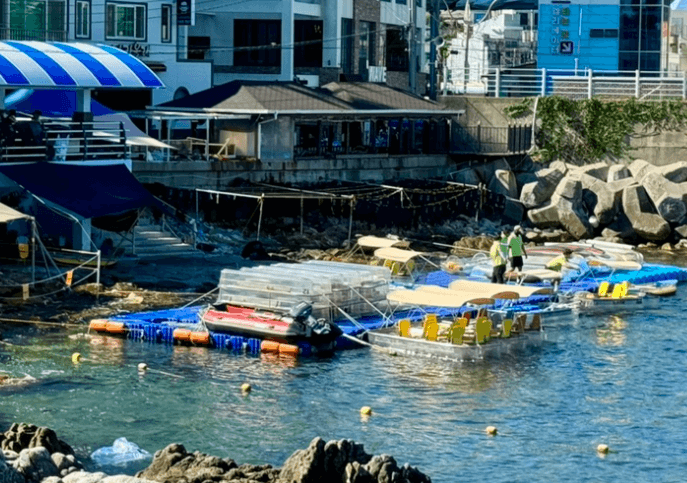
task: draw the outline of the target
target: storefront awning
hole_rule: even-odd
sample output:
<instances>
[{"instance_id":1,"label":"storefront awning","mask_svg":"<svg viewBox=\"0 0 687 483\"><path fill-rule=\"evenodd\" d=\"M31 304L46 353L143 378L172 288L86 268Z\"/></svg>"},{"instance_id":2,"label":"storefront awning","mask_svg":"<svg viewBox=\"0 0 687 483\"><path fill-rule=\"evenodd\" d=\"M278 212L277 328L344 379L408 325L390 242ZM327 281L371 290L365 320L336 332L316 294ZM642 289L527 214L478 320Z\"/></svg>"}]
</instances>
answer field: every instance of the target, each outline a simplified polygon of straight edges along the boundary
<instances>
[{"instance_id":1,"label":"storefront awning","mask_svg":"<svg viewBox=\"0 0 687 483\"><path fill-rule=\"evenodd\" d=\"M4 175L34 195L64 208L86 219L100 216L113 215L148 206L159 206L160 202L149 193L123 164L99 166L58 164L54 163L28 163L17 165L0 165L0 174Z\"/></svg>"},{"instance_id":2,"label":"storefront awning","mask_svg":"<svg viewBox=\"0 0 687 483\"><path fill-rule=\"evenodd\" d=\"M23 88L62 88L83 89L106 88L159 88L165 87L155 73L139 59L116 48L101 44L71 43L28 41L2 41L0 45L0 87Z\"/></svg>"}]
</instances>

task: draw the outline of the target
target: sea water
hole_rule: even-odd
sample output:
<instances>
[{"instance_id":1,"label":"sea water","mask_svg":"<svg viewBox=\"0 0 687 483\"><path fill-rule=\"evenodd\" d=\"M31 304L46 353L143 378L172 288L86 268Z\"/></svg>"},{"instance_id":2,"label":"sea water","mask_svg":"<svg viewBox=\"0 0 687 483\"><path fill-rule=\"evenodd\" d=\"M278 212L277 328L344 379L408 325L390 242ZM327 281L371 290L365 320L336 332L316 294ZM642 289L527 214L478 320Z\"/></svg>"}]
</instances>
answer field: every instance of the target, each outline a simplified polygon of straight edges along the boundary
<instances>
[{"instance_id":1,"label":"sea water","mask_svg":"<svg viewBox=\"0 0 687 483\"><path fill-rule=\"evenodd\" d=\"M687 301L687 287L681 285L675 297L662 298L649 309L620 310L610 315L572 319L558 329L556 340L519 356L492 362L468 362L454 364L392 356L368 349L343 351L330 358L295 359L239 354L222 350L143 343L106 336L80 337L82 331L26 326L3 327L6 344L0 345L0 368L19 377L26 373L39 379L32 385L0 388L0 431L15 421L53 428L60 438L72 445L91 470L99 469L87 456L123 436L151 454L171 443L182 443L188 451L199 451L244 463L281 465L295 450L305 448L317 435L326 440L351 439L363 444L369 454L392 454L400 464L409 463L429 475L434 482L475 481L505 482L600 481L684 481L687 468L687 339L684 311ZM132 474L151 462L144 461L120 468L107 468L107 472ZM612 453L603 456L596 453L597 444L608 444ZM371 406L371 417L360 416L361 406ZM497 436L487 436L485 427L497 426ZM83 361L75 365L71 357L74 352L82 354ZM140 374L136 367L143 361L151 370ZM252 384L251 393L241 392L242 383Z\"/></svg>"}]
</instances>

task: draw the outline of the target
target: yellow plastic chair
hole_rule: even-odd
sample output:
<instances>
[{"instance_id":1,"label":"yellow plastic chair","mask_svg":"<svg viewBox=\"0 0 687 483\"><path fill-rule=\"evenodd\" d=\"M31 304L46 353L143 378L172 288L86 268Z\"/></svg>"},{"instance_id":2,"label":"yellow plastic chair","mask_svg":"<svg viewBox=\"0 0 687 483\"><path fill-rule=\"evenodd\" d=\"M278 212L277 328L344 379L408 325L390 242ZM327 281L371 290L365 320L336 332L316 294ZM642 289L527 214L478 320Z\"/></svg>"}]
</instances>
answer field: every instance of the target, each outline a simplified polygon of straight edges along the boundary
<instances>
[{"instance_id":1,"label":"yellow plastic chair","mask_svg":"<svg viewBox=\"0 0 687 483\"><path fill-rule=\"evenodd\" d=\"M463 328L466 328L468 324L469 320L465 317L461 317L454 320L453 326L459 326Z\"/></svg>"},{"instance_id":2,"label":"yellow plastic chair","mask_svg":"<svg viewBox=\"0 0 687 483\"><path fill-rule=\"evenodd\" d=\"M504 319L502 322L501 338L506 338L510 337L510 333L513 325L513 320L511 319Z\"/></svg>"},{"instance_id":3,"label":"yellow plastic chair","mask_svg":"<svg viewBox=\"0 0 687 483\"><path fill-rule=\"evenodd\" d=\"M438 323L438 319L437 314L431 313L427 313L429 314L425 314L424 321L425 323L429 322Z\"/></svg>"},{"instance_id":4,"label":"yellow plastic chair","mask_svg":"<svg viewBox=\"0 0 687 483\"><path fill-rule=\"evenodd\" d=\"M399 336L402 337L410 337L410 329L411 323L409 319L401 319L398 324L398 328Z\"/></svg>"},{"instance_id":5,"label":"yellow plastic chair","mask_svg":"<svg viewBox=\"0 0 687 483\"><path fill-rule=\"evenodd\" d=\"M524 333L526 322L526 318L527 318L526 314L518 314L515 319L511 329L511 333L522 334Z\"/></svg>"},{"instance_id":6,"label":"yellow plastic chair","mask_svg":"<svg viewBox=\"0 0 687 483\"><path fill-rule=\"evenodd\" d=\"M610 287L610 283L606 281L604 281L599 285L598 292L598 296L601 297L607 297L609 294Z\"/></svg>"},{"instance_id":7,"label":"yellow plastic chair","mask_svg":"<svg viewBox=\"0 0 687 483\"><path fill-rule=\"evenodd\" d=\"M482 344L486 342L490 334L492 325L490 321L485 317L481 317L476 322L476 326L475 331L476 335L475 339L477 344Z\"/></svg>"},{"instance_id":8,"label":"yellow plastic chair","mask_svg":"<svg viewBox=\"0 0 687 483\"><path fill-rule=\"evenodd\" d=\"M627 296L628 289L630 284L626 281L623 282L619 284L618 284L614 287L613 292L611 297L615 299L623 298Z\"/></svg>"},{"instance_id":9,"label":"yellow plastic chair","mask_svg":"<svg viewBox=\"0 0 687 483\"><path fill-rule=\"evenodd\" d=\"M426 321L423 328L423 338L430 341L437 341L438 331L439 327L437 321L431 322L433 321Z\"/></svg>"},{"instance_id":10,"label":"yellow plastic chair","mask_svg":"<svg viewBox=\"0 0 687 483\"><path fill-rule=\"evenodd\" d=\"M463 337L465 333L465 327L460 325L454 324L449 331L448 340L450 343L459 345L463 343Z\"/></svg>"}]
</instances>

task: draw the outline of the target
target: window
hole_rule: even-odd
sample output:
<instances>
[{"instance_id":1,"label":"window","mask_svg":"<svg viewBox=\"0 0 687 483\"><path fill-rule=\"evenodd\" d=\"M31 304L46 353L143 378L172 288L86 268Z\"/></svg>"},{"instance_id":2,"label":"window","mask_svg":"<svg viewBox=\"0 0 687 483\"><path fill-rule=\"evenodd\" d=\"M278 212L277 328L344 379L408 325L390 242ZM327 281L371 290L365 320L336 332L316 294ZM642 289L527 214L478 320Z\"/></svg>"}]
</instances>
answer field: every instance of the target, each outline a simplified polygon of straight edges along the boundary
<instances>
[{"instance_id":1,"label":"window","mask_svg":"<svg viewBox=\"0 0 687 483\"><path fill-rule=\"evenodd\" d=\"M322 42L323 36L323 22L320 20L294 20L294 38L295 42L294 53L294 67L321 67L323 50Z\"/></svg>"},{"instance_id":2,"label":"window","mask_svg":"<svg viewBox=\"0 0 687 483\"><path fill-rule=\"evenodd\" d=\"M386 66L388 71L400 71L407 72L409 60L408 56L407 43L404 32L401 28L396 28L389 26L386 31Z\"/></svg>"},{"instance_id":3,"label":"window","mask_svg":"<svg viewBox=\"0 0 687 483\"><path fill-rule=\"evenodd\" d=\"M9 2L10 8L10 28L14 30L31 31L31 36L25 38L28 40L63 40L58 33L64 33L66 30L66 0L13 0ZM54 33L54 36L48 35L36 35L47 31Z\"/></svg>"},{"instance_id":4,"label":"window","mask_svg":"<svg viewBox=\"0 0 687 483\"><path fill-rule=\"evenodd\" d=\"M169 43L172 39L172 5L164 4L161 7L161 41Z\"/></svg>"},{"instance_id":5,"label":"window","mask_svg":"<svg viewBox=\"0 0 687 483\"><path fill-rule=\"evenodd\" d=\"M113 3L106 3L106 39L113 39L136 40L146 40L146 35L147 9L145 4Z\"/></svg>"},{"instance_id":6,"label":"window","mask_svg":"<svg viewBox=\"0 0 687 483\"><path fill-rule=\"evenodd\" d=\"M590 29L590 38L618 38L618 29Z\"/></svg>"},{"instance_id":7,"label":"window","mask_svg":"<svg viewBox=\"0 0 687 483\"><path fill-rule=\"evenodd\" d=\"M353 30L353 19L341 18L341 25L342 46L341 55L341 67L344 74L353 74L353 47L354 43Z\"/></svg>"},{"instance_id":8,"label":"window","mask_svg":"<svg viewBox=\"0 0 687 483\"><path fill-rule=\"evenodd\" d=\"M189 36L188 41L188 51L187 58L191 60L205 60L210 50L210 37L204 36Z\"/></svg>"},{"instance_id":9,"label":"window","mask_svg":"<svg viewBox=\"0 0 687 483\"><path fill-rule=\"evenodd\" d=\"M75 23L75 34L76 38L90 38L91 8L90 1L79 0L76 2Z\"/></svg>"},{"instance_id":10,"label":"window","mask_svg":"<svg viewBox=\"0 0 687 483\"><path fill-rule=\"evenodd\" d=\"M234 20L234 66L254 66L277 67L281 66L281 20L244 20Z\"/></svg>"}]
</instances>

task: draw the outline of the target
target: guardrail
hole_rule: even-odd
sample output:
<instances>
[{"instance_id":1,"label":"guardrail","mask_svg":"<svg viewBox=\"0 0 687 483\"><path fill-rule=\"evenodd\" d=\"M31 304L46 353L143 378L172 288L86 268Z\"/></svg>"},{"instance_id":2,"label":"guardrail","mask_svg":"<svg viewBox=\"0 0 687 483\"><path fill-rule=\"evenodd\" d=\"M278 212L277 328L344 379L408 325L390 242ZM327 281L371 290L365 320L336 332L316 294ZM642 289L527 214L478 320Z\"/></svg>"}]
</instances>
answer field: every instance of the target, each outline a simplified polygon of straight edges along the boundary
<instances>
[{"instance_id":1,"label":"guardrail","mask_svg":"<svg viewBox=\"0 0 687 483\"><path fill-rule=\"evenodd\" d=\"M482 154L499 155L522 154L528 151L531 146L532 125L513 125L505 127L486 127L479 124L472 126L464 126L453 123L451 139L451 154Z\"/></svg>"},{"instance_id":2,"label":"guardrail","mask_svg":"<svg viewBox=\"0 0 687 483\"><path fill-rule=\"evenodd\" d=\"M122 159L129 156L129 150L126 144L126 132L122 122L80 122L48 120L40 122L19 120L12 123L0 121L0 162L72 161Z\"/></svg>"},{"instance_id":3,"label":"guardrail","mask_svg":"<svg viewBox=\"0 0 687 483\"><path fill-rule=\"evenodd\" d=\"M577 99L604 98L621 98L634 97L638 99L647 100L687 99L687 80L683 72L606 71L581 70L521 69L511 69L491 68L481 77L482 83L485 87L484 94L495 97L530 97L555 95Z\"/></svg>"}]
</instances>

